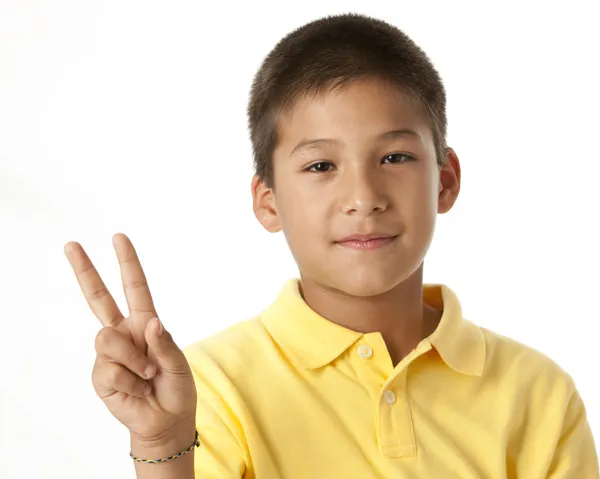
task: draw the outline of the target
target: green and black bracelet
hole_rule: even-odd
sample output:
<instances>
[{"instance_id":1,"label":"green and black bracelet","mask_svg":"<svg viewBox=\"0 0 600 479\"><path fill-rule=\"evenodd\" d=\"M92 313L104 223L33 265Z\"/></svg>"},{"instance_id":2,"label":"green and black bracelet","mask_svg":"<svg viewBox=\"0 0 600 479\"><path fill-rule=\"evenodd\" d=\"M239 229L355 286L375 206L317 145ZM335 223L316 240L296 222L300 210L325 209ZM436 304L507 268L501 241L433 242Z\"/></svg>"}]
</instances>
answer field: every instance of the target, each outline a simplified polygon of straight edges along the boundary
<instances>
[{"instance_id":1,"label":"green and black bracelet","mask_svg":"<svg viewBox=\"0 0 600 479\"><path fill-rule=\"evenodd\" d=\"M131 450L129 454L132 459L138 462L145 463L161 463L173 460L184 455L188 453L194 449L194 447L198 447L200 446L198 429L196 430L194 442L189 448L173 456L167 458L161 459L143 459L133 456Z\"/></svg>"}]
</instances>

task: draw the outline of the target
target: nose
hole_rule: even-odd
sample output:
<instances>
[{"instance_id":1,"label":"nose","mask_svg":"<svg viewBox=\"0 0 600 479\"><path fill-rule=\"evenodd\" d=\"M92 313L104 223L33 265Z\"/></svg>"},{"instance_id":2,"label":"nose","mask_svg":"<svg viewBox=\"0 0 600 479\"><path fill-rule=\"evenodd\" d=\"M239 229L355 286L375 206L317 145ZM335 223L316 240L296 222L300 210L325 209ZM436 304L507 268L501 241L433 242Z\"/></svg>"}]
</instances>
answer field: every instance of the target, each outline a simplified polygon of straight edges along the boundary
<instances>
[{"instance_id":1,"label":"nose","mask_svg":"<svg viewBox=\"0 0 600 479\"><path fill-rule=\"evenodd\" d=\"M351 178L344 178L346 192L343 204L343 209L345 214L365 216L369 216L381 213L388 208L388 201L384 189L373 173L363 172L353 174Z\"/></svg>"}]
</instances>

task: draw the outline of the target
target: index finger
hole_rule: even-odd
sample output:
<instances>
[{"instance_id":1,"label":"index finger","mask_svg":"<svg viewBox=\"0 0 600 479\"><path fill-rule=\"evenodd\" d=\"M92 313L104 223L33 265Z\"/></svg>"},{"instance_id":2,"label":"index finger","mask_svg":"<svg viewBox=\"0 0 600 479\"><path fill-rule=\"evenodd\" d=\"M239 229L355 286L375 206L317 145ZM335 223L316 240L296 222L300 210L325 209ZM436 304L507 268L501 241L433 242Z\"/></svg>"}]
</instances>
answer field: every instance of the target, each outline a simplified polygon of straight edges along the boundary
<instances>
[{"instance_id":1,"label":"index finger","mask_svg":"<svg viewBox=\"0 0 600 479\"><path fill-rule=\"evenodd\" d=\"M117 326L124 318L117 305L83 247L78 242L70 241L64 247L64 252L73 269L80 287L89 306L95 316L99 319L103 326Z\"/></svg>"}]
</instances>

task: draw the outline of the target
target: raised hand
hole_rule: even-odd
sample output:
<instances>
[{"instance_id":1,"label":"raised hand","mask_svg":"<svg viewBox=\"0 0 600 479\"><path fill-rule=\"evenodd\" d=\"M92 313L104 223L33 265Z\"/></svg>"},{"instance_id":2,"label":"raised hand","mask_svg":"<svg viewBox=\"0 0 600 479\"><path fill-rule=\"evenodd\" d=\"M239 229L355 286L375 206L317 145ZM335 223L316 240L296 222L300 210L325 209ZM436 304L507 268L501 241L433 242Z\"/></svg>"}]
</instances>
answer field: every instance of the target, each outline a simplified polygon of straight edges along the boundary
<instances>
[{"instance_id":1,"label":"raised hand","mask_svg":"<svg viewBox=\"0 0 600 479\"><path fill-rule=\"evenodd\" d=\"M161 439L169 436L183 424L194 424L197 396L192 374L184 354L173 340L171 334L162 328L158 318L146 279L133 244L124 234L117 234L112 238L121 270L122 279L130 316L124 317L81 244L69 241L65 246L64 251L73 269L87 303L103 326L96 337L95 344L97 355L92 374L92 382L96 392L113 415L128 428L133 439L145 443L159 443Z\"/></svg>"}]
</instances>

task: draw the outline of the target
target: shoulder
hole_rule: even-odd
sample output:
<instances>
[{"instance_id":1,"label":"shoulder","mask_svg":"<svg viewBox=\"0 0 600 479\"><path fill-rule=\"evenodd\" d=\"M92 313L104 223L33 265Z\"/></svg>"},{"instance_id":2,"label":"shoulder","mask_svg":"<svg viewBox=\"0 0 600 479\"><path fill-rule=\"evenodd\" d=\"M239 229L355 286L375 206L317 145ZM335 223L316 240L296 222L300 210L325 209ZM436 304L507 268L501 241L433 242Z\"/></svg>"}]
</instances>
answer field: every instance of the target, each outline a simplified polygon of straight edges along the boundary
<instances>
[{"instance_id":1,"label":"shoulder","mask_svg":"<svg viewBox=\"0 0 600 479\"><path fill-rule=\"evenodd\" d=\"M482 328L489 354L487 361L488 371L484 378L491 404L495 419L501 421L506 427L506 459L519 477L546 477L550 470L578 470L574 474L578 477L592 477L584 471L597 471L593 437L587 419L586 409L572 376L559 364L547 354L533 347L511 338Z\"/></svg>"},{"instance_id":2,"label":"shoulder","mask_svg":"<svg viewBox=\"0 0 600 479\"><path fill-rule=\"evenodd\" d=\"M260 316L256 316L249 319L241 321L226 328L217 333L194 342L183 349L184 354L192 367L201 368L212 368L225 369L234 375L237 370L246 370L256 364L264 354L266 349L273 347L271 339L260 320Z\"/></svg>"},{"instance_id":3,"label":"shoulder","mask_svg":"<svg viewBox=\"0 0 600 479\"><path fill-rule=\"evenodd\" d=\"M486 343L486 367L488 375L492 376L495 382L501 382L517 390L526 391L530 395L540 395L540 399L545 394L557 394L565 399L571 396L575 390L575 385L572 377L558 362L542 351L530 345L488 329L481 327Z\"/></svg>"}]
</instances>

